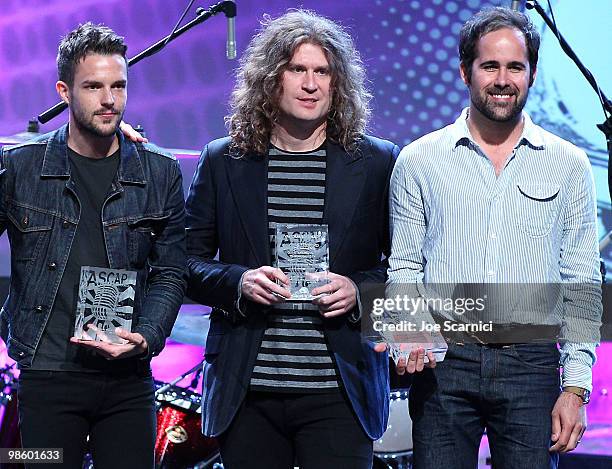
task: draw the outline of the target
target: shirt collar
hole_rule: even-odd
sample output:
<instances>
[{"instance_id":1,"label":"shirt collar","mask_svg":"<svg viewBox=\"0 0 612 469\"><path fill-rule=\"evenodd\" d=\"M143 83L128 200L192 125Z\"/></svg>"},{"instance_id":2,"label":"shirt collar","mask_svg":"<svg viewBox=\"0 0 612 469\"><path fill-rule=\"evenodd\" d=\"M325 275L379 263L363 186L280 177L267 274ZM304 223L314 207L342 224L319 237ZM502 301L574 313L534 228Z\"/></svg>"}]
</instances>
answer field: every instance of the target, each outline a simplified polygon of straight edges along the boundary
<instances>
[{"instance_id":1,"label":"shirt collar","mask_svg":"<svg viewBox=\"0 0 612 469\"><path fill-rule=\"evenodd\" d=\"M529 115L523 110L524 126L521 136L516 146L518 147L524 143L535 149L544 149L545 145L541 130L538 126L534 124ZM457 148L461 144L469 142L474 145L478 145L474 141L469 131L467 124L467 120L469 108L465 107L454 123L450 126L451 138L454 145L453 150Z\"/></svg>"}]
</instances>

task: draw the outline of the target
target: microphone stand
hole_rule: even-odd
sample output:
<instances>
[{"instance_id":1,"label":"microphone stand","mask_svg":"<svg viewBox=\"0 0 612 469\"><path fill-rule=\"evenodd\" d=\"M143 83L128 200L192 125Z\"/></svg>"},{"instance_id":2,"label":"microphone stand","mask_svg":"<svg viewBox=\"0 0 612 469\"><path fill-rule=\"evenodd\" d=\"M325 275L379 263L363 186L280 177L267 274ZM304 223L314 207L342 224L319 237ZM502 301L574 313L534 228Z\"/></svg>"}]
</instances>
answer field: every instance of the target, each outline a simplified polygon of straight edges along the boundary
<instances>
[{"instance_id":1,"label":"microphone stand","mask_svg":"<svg viewBox=\"0 0 612 469\"><path fill-rule=\"evenodd\" d=\"M161 387L155 391L155 396L163 393L179 382L190 374L201 368L203 364L204 359L197 364L193 367L170 382Z\"/></svg>"},{"instance_id":2,"label":"microphone stand","mask_svg":"<svg viewBox=\"0 0 612 469\"><path fill-rule=\"evenodd\" d=\"M597 83L596 79L592 74L582 63L578 57L557 29L554 23L536 0L527 0L526 5L526 9L535 9L555 35L559 42L563 51L572 59L591 86L597 93L603 107L606 119L603 123L596 126L603 132L606 137L608 154L609 155L608 164L608 184L611 200L612 198L612 103L605 95Z\"/></svg>"},{"instance_id":3,"label":"microphone stand","mask_svg":"<svg viewBox=\"0 0 612 469\"><path fill-rule=\"evenodd\" d=\"M234 1L230 0L224 0L206 9L202 8L197 8L195 18L169 35L163 38L127 61L128 68L129 67L139 62L143 59L151 56L163 49L167 44L198 24L202 23L217 14L222 12L228 16L235 16L236 8ZM68 105L62 101L37 116L39 122L44 124L61 113Z\"/></svg>"}]
</instances>

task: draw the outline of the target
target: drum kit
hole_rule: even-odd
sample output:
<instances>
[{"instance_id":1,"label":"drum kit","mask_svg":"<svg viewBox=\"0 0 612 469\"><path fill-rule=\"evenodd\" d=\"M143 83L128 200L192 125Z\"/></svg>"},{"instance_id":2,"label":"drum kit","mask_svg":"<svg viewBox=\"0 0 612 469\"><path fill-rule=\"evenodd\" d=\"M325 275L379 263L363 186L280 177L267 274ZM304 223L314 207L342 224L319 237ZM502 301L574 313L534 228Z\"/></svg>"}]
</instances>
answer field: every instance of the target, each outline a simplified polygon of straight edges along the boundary
<instances>
[{"instance_id":1,"label":"drum kit","mask_svg":"<svg viewBox=\"0 0 612 469\"><path fill-rule=\"evenodd\" d=\"M173 385L157 382L156 400L157 408L157 435L155 447L156 468L161 469L181 469L186 468L209 469L221 468L218 446L215 439L203 436L201 432L201 395L184 388Z\"/></svg>"},{"instance_id":2,"label":"drum kit","mask_svg":"<svg viewBox=\"0 0 612 469\"><path fill-rule=\"evenodd\" d=\"M202 361L170 382L155 381L155 397L157 413L157 434L155 444L156 469L223 469L216 440L201 435L201 395L196 391L202 367ZM409 469L411 465L412 443L411 430L412 426L408 411L408 390L401 387L408 387L409 383L395 382L395 386L401 386L391 392L389 421L387 430L381 439L374 443L374 469ZM17 448L21 447L18 426L16 365L12 363L0 368L0 448ZM201 346L203 342L201 331L208 329L208 324L201 324L202 318L188 318L190 320L199 320L197 327L190 323L185 328L176 327L171 337L176 342ZM183 387L176 384L190 376L194 377L188 387ZM84 462L83 469L93 469L91 458L88 454ZM192 337L187 332L196 330L200 332L196 336ZM179 318L184 322L185 318Z\"/></svg>"},{"instance_id":3,"label":"drum kit","mask_svg":"<svg viewBox=\"0 0 612 469\"><path fill-rule=\"evenodd\" d=\"M201 435L201 395L183 387L157 382L156 400L158 408L157 422L158 428L155 450L157 468L162 469L222 469L217 443L214 438L208 438ZM408 390L397 390L391 392L389 422L385 434L374 443L374 456L373 469L410 469L412 458L412 425L408 411ZM184 379L185 374L176 380Z\"/></svg>"},{"instance_id":4,"label":"drum kit","mask_svg":"<svg viewBox=\"0 0 612 469\"><path fill-rule=\"evenodd\" d=\"M374 462L373 469L410 469L412 466L412 451L413 447L412 434L412 422L410 418L408 407L408 395L409 393L407 389L400 389L391 391L390 398L390 411L388 425L386 431L380 439L374 442Z\"/></svg>"}]
</instances>

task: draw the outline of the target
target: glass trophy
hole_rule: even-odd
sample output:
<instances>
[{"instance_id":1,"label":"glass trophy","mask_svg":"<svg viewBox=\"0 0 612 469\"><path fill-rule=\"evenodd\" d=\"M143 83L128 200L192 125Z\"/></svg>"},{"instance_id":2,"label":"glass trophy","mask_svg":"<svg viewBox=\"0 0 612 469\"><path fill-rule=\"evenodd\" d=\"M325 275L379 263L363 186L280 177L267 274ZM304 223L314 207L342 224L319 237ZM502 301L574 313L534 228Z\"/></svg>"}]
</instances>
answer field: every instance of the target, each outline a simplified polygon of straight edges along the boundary
<instances>
[{"instance_id":1,"label":"glass trophy","mask_svg":"<svg viewBox=\"0 0 612 469\"><path fill-rule=\"evenodd\" d=\"M430 362L426 353L431 352L438 363L444 360L448 347L445 339L441 332L441 328L434 320L426 301L418 292L415 285L405 284L389 284L384 295L386 300L391 300L390 307L369 315L373 324L377 323L376 329L389 348L389 354L393 359L396 365L401 358L407 362L411 351L422 347L425 352L424 363Z\"/></svg>"},{"instance_id":2,"label":"glass trophy","mask_svg":"<svg viewBox=\"0 0 612 469\"><path fill-rule=\"evenodd\" d=\"M316 298L310 293L313 289L329 283L328 273L329 267L329 242L327 225L309 225L294 224L290 225L277 225L275 243L275 265L284 272L290 279L289 289L291 296L287 301L311 301Z\"/></svg>"},{"instance_id":3,"label":"glass trophy","mask_svg":"<svg viewBox=\"0 0 612 469\"><path fill-rule=\"evenodd\" d=\"M131 331L137 273L133 271L83 266L81 268L74 335L77 339L99 341L120 344L128 342L115 334L115 328L119 327L127 331Z\"/></svg>"},{"instance_id":4,"label":"glass trophy","mask_svg":"<svg viewBox=\"0 0 612 469\"><path fill-rule=\"evenodd\" d=\"M440 332L423 332L421 333L414 333L407 337L404 333L402 337L386 337L389 345L389 353L397 366L400 359L402 359L407 363L411 351L419 348L423 348L425 352L424 363L428 363L429 359L426 353L431 352L438 363L444 360L448 347L447 343Z\"/></svg>"}]
</instances>

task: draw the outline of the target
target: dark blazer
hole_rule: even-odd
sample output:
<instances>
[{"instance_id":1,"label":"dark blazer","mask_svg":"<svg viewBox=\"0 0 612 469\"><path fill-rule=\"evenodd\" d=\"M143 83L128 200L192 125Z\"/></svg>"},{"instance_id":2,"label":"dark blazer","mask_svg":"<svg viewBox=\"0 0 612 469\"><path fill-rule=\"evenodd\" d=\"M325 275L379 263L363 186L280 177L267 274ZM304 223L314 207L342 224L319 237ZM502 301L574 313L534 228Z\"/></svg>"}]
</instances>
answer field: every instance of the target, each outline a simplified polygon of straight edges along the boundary
<instances>
[{"instance_id":1,"label":"dark blazer","mask_svg":"<svg viewBox=\"0 0 612 469\"><path fill-rule=\"evenodd\" d=\"M268 234L267 211L267 157L250 154L237 158L229 154L229 138L209 142L203 151L187 199L187 244L190 275L188 294L192 299L212 307L211 324L206 346L206 360L204 368L202 410L204 435L217 436L228 428L246 394L266 325L265 306L247 301L242 315L236 308L241 276L246 270L272 264ZM399 148L390 142L371 137L364 137L357 150L349 154L336 144L327 143L326 188L323 222L328 224L330 245L330 271L349 277L359 286L363 282L385 282L387 262L380 259L389 255L388 204L389 179ZM369 344L361 339L360 324L353 312L337 318L324 319L324 331L339 372L343 389L367 435L374 440L380 438L386 429L389 391L387 354L374 352Z\"/></svg>"}]
</instances>

